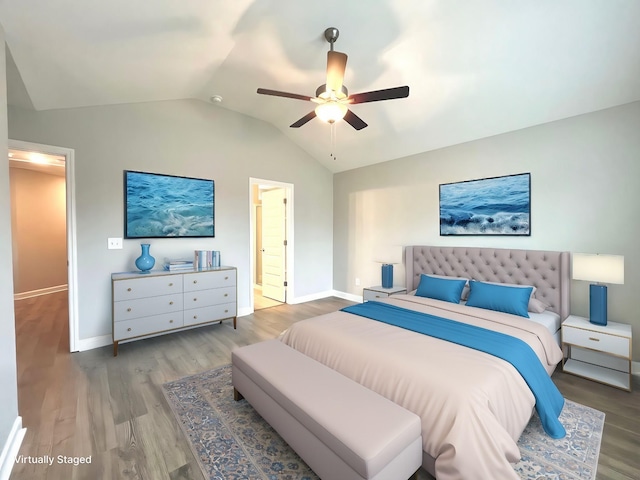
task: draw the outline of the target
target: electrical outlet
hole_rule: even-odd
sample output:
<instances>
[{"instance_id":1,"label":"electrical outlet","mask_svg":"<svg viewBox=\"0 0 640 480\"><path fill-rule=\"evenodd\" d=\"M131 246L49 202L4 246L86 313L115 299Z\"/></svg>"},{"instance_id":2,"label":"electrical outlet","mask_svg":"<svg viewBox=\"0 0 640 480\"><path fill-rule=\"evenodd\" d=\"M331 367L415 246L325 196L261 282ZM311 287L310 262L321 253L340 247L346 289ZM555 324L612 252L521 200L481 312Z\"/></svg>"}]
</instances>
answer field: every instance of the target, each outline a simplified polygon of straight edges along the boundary
<instances>
[{"instance_id":1,"label":"electrical outlet","mask_svg":"<svg viewBox=\"0 0 640 480\"><path fill-rule=\"evenodd\" d=\"M358 278L355 279L355 284L356 286L360 286L360 279Z\"/></svg>"},{"instance_id":2,"label":"electrical outlet","mask_svg":"<svg viewBox=\"0 0 640 480\"><path fill-rule=\"evenodd\" d=\"M108 238L108 249L122 249L123 245L122 238Z\"/></svg>"}]
</instances>

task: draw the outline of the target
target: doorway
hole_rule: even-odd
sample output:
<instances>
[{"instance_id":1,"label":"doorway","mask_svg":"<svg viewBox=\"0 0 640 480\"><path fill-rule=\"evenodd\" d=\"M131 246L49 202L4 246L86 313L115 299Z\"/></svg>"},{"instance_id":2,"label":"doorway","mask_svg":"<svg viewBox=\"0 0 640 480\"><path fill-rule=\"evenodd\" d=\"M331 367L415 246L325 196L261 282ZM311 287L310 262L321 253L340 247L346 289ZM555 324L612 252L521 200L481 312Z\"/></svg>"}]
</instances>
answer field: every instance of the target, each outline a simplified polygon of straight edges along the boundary
<instances>
[{"instance_id":1,"label":"doorway","mask_svg":"<svg viewBox=\"0 0 640 480\"><path fill-rule=\"evenodd\" d=\"M16 291L14 298L18 301L28 298L41 297L66 290L68 310L68 324L69 352L79 351L79 338L77 320L77 275L76 252L74 167L74 150L65 148L9 139L9 150L10 180L12 217L22 214L22 218L30 218L29 209L37 203L33 200L35 190L40 196L44 190L46 195L57 195L57 199L47 198L46 204L58 202L59 211L55 213L55 230L60 231L54 240L51 236L51 242L44 242L39 245L32 243L37 236L48 238L46 234L32 229L44 228L36 223L26 227L22 220L19 228L12 226L14 284ZM28 193L18 191L26 185L30 185ZM36 273L37 266L30 257L35 257L35 261L40 263L40 271ZM48 188L33 188L33 181ZM31 254L34 248L38 251L38 255ZM42 269L43 261L50 259Z\"/></svg>"},{"instance_id":2,"label":"doorway","mask_svg":"<svg viewBox=\"0 0 640 480\"><path fill-rule=\"evenodd\" d=\"M290 302L292 295L293 249L293 185L274 181L250 178L250 194L251 216L250 222L252 289L252 307L254 311Z\"/></svg>"}]
</instances>

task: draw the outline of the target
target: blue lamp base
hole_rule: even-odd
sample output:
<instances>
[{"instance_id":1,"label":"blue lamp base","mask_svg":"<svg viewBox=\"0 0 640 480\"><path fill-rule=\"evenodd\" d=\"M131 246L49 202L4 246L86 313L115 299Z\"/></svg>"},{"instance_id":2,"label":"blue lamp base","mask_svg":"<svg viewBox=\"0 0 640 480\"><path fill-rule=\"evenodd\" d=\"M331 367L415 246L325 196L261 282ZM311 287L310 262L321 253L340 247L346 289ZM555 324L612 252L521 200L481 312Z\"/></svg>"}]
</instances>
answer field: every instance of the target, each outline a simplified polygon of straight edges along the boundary
<instances>
[{"instance_id":1,"label":"blue lamp base","mask_svg":"<svg viewBox=\"0 0 640 480\"><path fill-rule=\"evenodd\" d=\"M594 324L603 326L607 325L607 287L603 285L590 284L590 322Z\"/></svg>"},{"instance_id":2,"label":"blue lamp base","mask_svg":"<svg viewBox=\"0 0 640 480\"><path fill-rule=\"evenodd\" d=\"M393 264L382 264L382 288L393 288Z\"/></svg>"}]
</instances>

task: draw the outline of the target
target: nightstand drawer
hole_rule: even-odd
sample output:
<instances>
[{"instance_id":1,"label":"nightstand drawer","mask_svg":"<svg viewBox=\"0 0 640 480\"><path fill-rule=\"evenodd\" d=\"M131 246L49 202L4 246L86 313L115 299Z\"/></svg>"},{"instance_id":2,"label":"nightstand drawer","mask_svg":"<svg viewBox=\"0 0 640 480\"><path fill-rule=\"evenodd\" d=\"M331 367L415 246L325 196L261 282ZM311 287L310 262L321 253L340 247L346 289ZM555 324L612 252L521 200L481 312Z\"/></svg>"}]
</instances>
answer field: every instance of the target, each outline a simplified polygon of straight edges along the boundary
<instances>
[{"instance_id":1,"label":"nightstand drawer","mask_svg":"<svg viewBox=\"0 0 640 480\"><path fill-rule=\"evenodd\" d=\"M629 358L630 354L630 342L628 338L621 337L588 330L569 327L565 325L562 330L563 342L574 345L599 351L610 353L625 358Z\"/></svg>"},{"instance_id":2,"label":"nightstand drawer","mask_svg":"<svg viewBox=\"0 0 640 480\"><path fill-rule=\"evenodd\" d=\"M370 300L374 300L378 298L388 298L390 295L387 293L375 291L374 290L364 289L363 292L363 300L365 301Z\"/></svg>"}]
</instances>

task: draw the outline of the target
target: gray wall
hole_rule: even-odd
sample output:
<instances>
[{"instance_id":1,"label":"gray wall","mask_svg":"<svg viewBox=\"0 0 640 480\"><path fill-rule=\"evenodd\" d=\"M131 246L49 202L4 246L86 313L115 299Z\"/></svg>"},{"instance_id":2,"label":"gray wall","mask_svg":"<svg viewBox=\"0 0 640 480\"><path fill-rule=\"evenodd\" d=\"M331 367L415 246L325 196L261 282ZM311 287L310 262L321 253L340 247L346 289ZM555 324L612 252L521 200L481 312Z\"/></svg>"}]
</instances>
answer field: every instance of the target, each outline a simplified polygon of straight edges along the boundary
<instances>
[{"instance_id":1,"label":"gray wall","mask_svg":"<svg viewBox=\"0 0 640 480\"><path fill-rule=\"evenodd\" d=\"M622 106L413 156L334 175L334 286L336 290L361 295L363 286L380 284L380 264L374 262L380 250L412 244L420 244L560 250L575 252L619 254L625 256L625 285L609 285L609 320L633 324L635 361L640 360L640 318L637 314L637 293L640 289L640 251L637 246L640 235L640 191L638 187L640 172L640 101ZM439 237L439 184L530 171L532 186L532 233L530 237ZM588 317L588 282L573 281L572 286L572 313ZM396 284L404 285L404 266L396 265L394 278ZM360 278L362 286L355 286L355 278Z\"/></svg>"},{"instance_id":2,"label":"gray wall","mask_svg":"<svg viewBox=\"0 0 640 480\"><path fill-rule=\"evenodd\" d=\"M0 453L4 448L18 415L16 355L15 330L12 269L4 267L0 269L0 397ZM0 221L0 257L7 259L12 259L11 238L11 220L9 180L9 168L7 155L0 155ZM5 48L0 48L0 151L7 152L8 148L7 133L7 109ZM5 44L4 31L0 25L0 46ZM12 462L11 458L6 462Z\"/></svg>"},{"instance_id":3,"label":"gray wall","mask_svg":"<svg viewBox=\"0 0 640 480\"><path fill-rule=\"evenodd\" d=\"M325 260L332 257L332 174L273 127L261 121L199 101L183 100L38 112L9 107L9 138L75 149L76 209L77 222L79 322L80 340L111 334L111 306L110 273L135 270L134 261L140 254L140 240L124 240L124 250L107 250L107 238L123 236L123 170L127 169L203 178L214 178L216 190L216 239L151 239L151 253L159 263L166 257L191 256L195 249L220 250L223 264L238 267L239 293L239 309L249 308L252 283L250 269L250 211L249 178L253 177L294 184L295 257L294 288L296 298L328 291L332 289L332 265Z\"/></svg>"}]
</instances>

